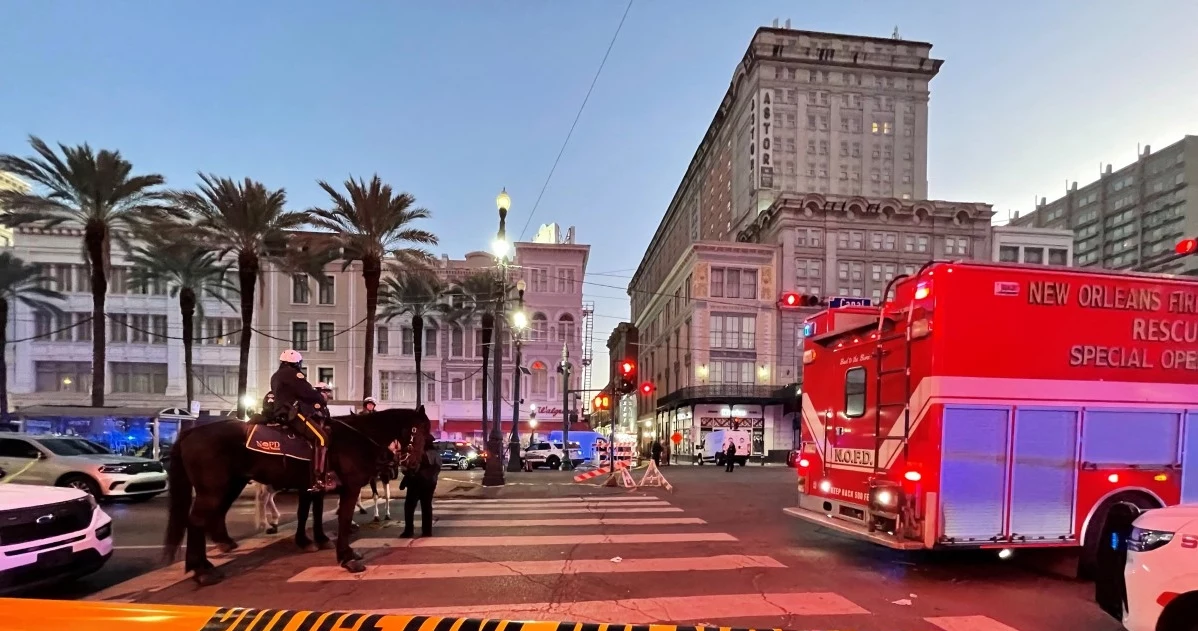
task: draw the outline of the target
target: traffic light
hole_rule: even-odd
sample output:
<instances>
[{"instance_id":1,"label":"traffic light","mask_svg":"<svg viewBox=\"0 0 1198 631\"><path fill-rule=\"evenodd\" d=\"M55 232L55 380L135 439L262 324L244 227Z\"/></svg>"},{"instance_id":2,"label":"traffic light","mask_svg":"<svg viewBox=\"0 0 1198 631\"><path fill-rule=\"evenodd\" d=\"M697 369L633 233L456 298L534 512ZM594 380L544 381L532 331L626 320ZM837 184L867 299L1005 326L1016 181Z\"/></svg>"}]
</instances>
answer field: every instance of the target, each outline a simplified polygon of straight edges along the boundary
<instances>
[{"instance_id":1,"label":"traffic light","mask_svg":"<svg viewBox=\"0 0 1198 631\"><path fill-rule=\"evenodd\" d=\"M623 394L630 394L636 390L635 380L636 374L636 366L634 362L630 360L624 360L619 365L620 378L618 391Z\"/></svg>"},{"instance_id":2,"label":"traffic light","mask_svg":"<svg viewBox=\"0 0 1198 631\"><path fill-rule=\"evenodd\" d=\"M801 294L794 292L783 292L778 302L779 307L785 309L791 309L820 306L821 302L820 297L809 294Z\"/></svg>"},{"instance_id":3,"label":"traffic light","mask_svg":"<svg viewBox=\"0 0 1198 631\"><path fill-rule=\"evenodd\" d=\"M610 397L605 394L600 394L593 398L592 403L592 411L601 411L610 409Z\"/></svg>"},{"instance_id":4,"label":"traffic light","mask_svg":"<svg viewBox=\"0 0 1198 631\"><path fill-rule=\"evenodd\" d=\"M1189 238L1179 241L1175 248L1176 253L1181 256L1198 254L1198 239L1194 238Z\"/></svg>"},{"instance_id":5,"label":"traffic light","mask_svg":"<svg viewBox=\"0 0 1198 631\"><path fill-rule=\"evenodd\" d=\"M647 381L640 384L640 390L641 394L647 396L653 393L655 387L652 382Z\"/></svg>"}]
</instances>

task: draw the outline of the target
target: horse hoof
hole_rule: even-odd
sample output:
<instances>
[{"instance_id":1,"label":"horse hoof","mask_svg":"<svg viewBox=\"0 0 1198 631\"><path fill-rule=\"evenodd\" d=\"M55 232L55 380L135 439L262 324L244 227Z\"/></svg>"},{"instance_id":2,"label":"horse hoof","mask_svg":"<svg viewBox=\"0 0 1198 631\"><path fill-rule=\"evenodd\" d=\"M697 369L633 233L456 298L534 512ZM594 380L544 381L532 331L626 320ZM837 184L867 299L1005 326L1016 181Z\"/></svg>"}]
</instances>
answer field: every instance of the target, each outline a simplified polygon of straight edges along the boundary
<instances>
[{"instance_id":1,"label":"horse hoof","mask_svg":"<svg viewBox=\"0 0 1198 631\"><path fill-rule=\"evenodd\" d=\"M277 526L276 525L272 525L265 530L265 534L272 535L277 534L279 531Z\"/></svg>"},{"instance_id":2,"label":"horse hoof","mask_svg":"<svg viewBox=\"0 0 1198 631\"><path fill-rule=\"evenodd\" d=\"M366 565L360 560L356 559L352 559L342 563L342 567L351 573L363 573L366 569Z\"/></svg>"},{"instance_id":3,"label":"horse hoof","mask_svg":"<svg viewBox=\"0 0 1198 631\"><path fill-rule=\"evenodd\" d=\"M364 509L359 509L359 514L364 515L368 514L366 513L368 512Z\"/></svg>"},{"instance_id":4,"label":"horse hoof","mask_svg":"<svg viewBox=\"0 0 1198 631\"><path fill-rule=\"evenodd\" d=\"M195 582L201 587L210 586L220 583L223 579L223 574L215 568L211 568L195 572L194 577Z\"/></svg>"},{"instance_id":5,"label":"horse hoof","mask_svg":"<svg viewBox=\"0 0 1198 631\"><path fill-rule=\"evenodd\" d=\"M240 546L235 542L222 542L216 544L216 549L223 554L227 554L238 548Z\"/></svg>"},{"instance_id":6,"label":"horse hoof","mask_svg":"<svg viewBox=\"0 0 1198 631\"><path fill-rule=\"evenodd\" d=\"M398 536L401 538L412 538L414 534L410 531L404 531Z\"/></svg>"},{"instance_id":7,"label":"horse hoof","mask_svg":"<svg viewBox=\"0 0 1198 631\"><path fill-rule=\"evenodd\" d=\"M313 542L310 542L300 547L303 552L311 553L318 552L320 549L317 544Z\"/></svg>"},{"instance_id":8,"label":"horse hoof","mask_svg":"<svg viewBox=\"0 0 1198 631\"><path fill-rule=\"evenodd\" d=\"M360 527L356 522L350 522L350 526L349 528L351 532L358 531Z\"/></svg>"},{"instance_id":9,"label":"horse hoof","mask_svg":"<svg viewBox=\"0 0 1198 631\"><path fill-rule=\"evenodd\" d=\"M323 551L324 550L334 549L334 545L330 540L326 540L317 543L318 549Z\"/></svg>"},{"instance_id":10,"label":"horse hoof","mask_svg":"<svg viewBox=\"0 0 1198 631\"><path fill-rule=\"evenodd\" d=\"M379 523L381 521L379 517L375 516L372 521L375 523Z\"/></svg>"},{"instance_id":11,"label":"horse hoof","mask_svg":"<svg viewBox=\"0 0 1198 631\"><path fill-rule=\"evenodd\" d=\"M358 561L363 561L365 556L356 551L351 551L351 559Z\"/></svg>"}]
</instances>

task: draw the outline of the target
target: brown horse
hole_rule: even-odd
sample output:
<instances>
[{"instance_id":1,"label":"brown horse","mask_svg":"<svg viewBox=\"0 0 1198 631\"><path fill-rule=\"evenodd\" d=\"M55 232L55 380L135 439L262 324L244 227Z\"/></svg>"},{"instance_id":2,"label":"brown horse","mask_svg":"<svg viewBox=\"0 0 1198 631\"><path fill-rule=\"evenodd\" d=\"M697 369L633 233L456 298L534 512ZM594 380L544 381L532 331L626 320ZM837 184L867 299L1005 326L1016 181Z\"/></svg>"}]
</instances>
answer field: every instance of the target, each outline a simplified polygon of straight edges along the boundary
<instances>
[{"instance_id":1,"label":"brown horse","mask_svg":"<svg viewBox=\"0 0 1198 631\"><path fill-rule=\"evenodd\" d=\"M163 555L173 561L185 533L187 537L185 571L194 571L194 579L201 585L215 584L224 577L207 559L205 533L224 552L238 547L228 533L224 517L250 480L278 488L306 488L311 484L309 463L284 456L263 454L246 448L250 425L238 420L229 420L200 426L180 434L172 449L169 471L170 506ZM409 458L419 458L424 449L424 436L429 432L429 420L422 405L417 409L389 409L367 414L337 417L329 424L328 465L340 480L336 556L339 564L351 573L366 570L360 556L349 547L351 518L362 489L378 473L378 463L393 442L398 441Z\"/></svg>"}]
</instances>

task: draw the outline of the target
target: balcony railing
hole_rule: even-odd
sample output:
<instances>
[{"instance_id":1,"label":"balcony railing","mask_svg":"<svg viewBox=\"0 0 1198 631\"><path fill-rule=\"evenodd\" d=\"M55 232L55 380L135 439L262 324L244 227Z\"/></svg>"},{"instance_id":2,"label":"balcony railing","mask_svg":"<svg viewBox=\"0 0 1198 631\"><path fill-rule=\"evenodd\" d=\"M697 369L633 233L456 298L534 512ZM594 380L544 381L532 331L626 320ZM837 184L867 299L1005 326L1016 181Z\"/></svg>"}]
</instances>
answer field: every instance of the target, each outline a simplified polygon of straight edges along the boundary
<instances>
[{"instance_id":1,"label":"balcony railing","mask_svg":"<svg viewBox=\"0 0 1198 631\"><path fill-rule=\"evenodd\" d=\"M669 407L686 401L720 399L744 399L759 403L782 403L785 397L785 390L773 385L727 384L712 384L686 387L670 392L657 400L657 408Z\"/></svg>"}]
</instances>

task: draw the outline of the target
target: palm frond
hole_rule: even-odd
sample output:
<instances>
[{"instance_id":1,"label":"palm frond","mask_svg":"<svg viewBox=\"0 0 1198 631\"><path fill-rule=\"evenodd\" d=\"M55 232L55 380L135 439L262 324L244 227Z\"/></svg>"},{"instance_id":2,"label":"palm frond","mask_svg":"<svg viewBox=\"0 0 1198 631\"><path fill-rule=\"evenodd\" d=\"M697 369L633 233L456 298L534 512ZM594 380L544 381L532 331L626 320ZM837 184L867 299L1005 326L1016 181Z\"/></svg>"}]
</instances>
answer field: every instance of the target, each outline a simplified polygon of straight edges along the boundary
<instances>
[{"instance_id":1,"label":"palm frond","mask_svg":"<svg viewBox=\"0 0 1198 631\"><path fill-rule=\"evenodd\" d=\"M403 316L418 316L425 317L436 314L447 314L451 308L444 300L446 288L439 278L433 274L422 271L413 271L384 277L379 293L379 318L384 321L390 321Z\"/></svg>"},{"instance_id":2,"label":"palm frond","mask_svg":"<svg viewBox=\"0 0 1198 631\"><path fill-rule=\"evenodd\" d=\"M327 208L314 208L309 210L311 225L332 232L342 250L342 256L347 262L357 260L380 262L390 254L416 260L433 257L419 247L438 244L438 238L429 231L413 228L412 224L418 220L431 218L431 213L427 209L414 207L415 197L408 193L395 191L376 174L367 182L361 179L348 178L343 184L344 192L323 181L317 182L328 195L330 203Z\"/></svg>"},{"instance_id":3,"label":"palm frond","mask_svg":"<svg viewBox=\"0 0 1198 631\"><path fill-rule=\"evenodd\" d=\"M36 310L57 314L63 313L59 304L66 298L63 294L49 287L52 281L48 276L43 275L39 265L27 263L10 252L0 251L0 299L18 301Z\"/></svg>"}]
</instances>

